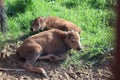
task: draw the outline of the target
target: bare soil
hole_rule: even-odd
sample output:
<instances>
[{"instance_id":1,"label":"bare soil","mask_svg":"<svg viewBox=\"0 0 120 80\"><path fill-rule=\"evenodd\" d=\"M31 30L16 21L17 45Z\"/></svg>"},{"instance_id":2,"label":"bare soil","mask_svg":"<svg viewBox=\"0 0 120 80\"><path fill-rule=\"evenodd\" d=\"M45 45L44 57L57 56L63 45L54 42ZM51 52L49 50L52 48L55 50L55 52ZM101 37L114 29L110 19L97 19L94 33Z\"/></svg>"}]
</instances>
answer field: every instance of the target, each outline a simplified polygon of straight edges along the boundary
<instances>
[{"instance_id":1,"label":"bare soil","mask_svg":"<svg viewBox=\"0 0 120 80\"><path fill-rule=\"evenodd\" d=\"M105 65L100 68L96 68L92 67L82 68L76 65L71 65L67 67L64 67L62 63L63 62L55 62L41 61L37 61L35 64L35 66L39 66L43 68L44 68L47 73L49 77L49 79L47 79L43 78L41 74L29 72L30 71L9 71L11 70L3 71L1 69L0 74L0 80L110 80L112 75L108 67L108 63L106 61L106 65ZM10 44L5 46L0 53L1 54L0 57L0 68L15 69L22 69L19 65L18 61L16 60L14 55L16 51L16 50L19 46L22 43L20 42L16 44Z\"/></svg>"}]
</instances>

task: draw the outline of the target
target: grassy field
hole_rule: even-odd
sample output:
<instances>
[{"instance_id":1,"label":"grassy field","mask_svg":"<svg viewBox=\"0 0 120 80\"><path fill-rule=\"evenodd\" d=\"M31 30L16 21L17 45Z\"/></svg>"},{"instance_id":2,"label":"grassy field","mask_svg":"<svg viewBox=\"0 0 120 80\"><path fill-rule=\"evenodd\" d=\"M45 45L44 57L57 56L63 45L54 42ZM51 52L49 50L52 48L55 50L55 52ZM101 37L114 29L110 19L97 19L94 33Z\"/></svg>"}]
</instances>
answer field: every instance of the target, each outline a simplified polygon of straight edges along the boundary
<instances>
[{"instance_id":1,"label":"grassy field","mask_svg":"<svg viewBox=\"0 0 120 80\"><path fill-rule=\"evenodd\" d=\"M9 43L10 41L14 41L13 42L22 40L24 40L20 37L24 35L29 36L33 33L30 33L30 29L31 20L32 20L39 16L46 16L44 17L51 16L57 16L65 19L74 23L83 30L80 36L81 38L81 42L84 47L85 48L81 51L83 52L77 52L73 50L69 52L73 55L70 59L67 59L64 63L65 65L76 64L82 64L96 66L102 64L105 60L104 55L109 54L110 50L113 48L114 44L114 27L114 18L115 14L112 10L113 5L113 1L111 0L5 0L5 4L7 15L8 30L6 36L6 37L0 33L0 45L3 46L5 42L6 43Z\"/></svg>"}]
</instances>

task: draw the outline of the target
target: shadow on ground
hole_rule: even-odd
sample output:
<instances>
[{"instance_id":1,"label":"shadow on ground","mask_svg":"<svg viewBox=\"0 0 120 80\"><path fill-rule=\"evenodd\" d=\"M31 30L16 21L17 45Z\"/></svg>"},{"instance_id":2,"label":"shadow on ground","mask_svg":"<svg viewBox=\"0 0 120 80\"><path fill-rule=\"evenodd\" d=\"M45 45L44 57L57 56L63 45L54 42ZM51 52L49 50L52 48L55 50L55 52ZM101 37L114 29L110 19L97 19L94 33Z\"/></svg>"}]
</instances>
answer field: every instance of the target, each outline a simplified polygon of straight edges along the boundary
<instances>
[{"instance_id":1,"label":"shadow on ground","mask_svg":"<svg viewBox=\"0 0 120 80\"><path fill-rule=\"evenodd\" d=\"M84 80L88 79L95 80L99 79L99 80L103 79L106 80L110 80L110 77L111 75L108 69L107 70L104 66L100 69L101 68L93 68L95 67L91 68L92 67L87 68L83 68L83 69L76 65L74 65L74 64L67 67L63 67L65 66L62 64L60 64L64 61L58 62L56 62L52 63L54 62L43 61L39 60L41 61L38 61L34 64L35 66L44 68L48 75L50 79L51 80ZM3 59L1 56L0 59L0 68L15 69L24 69L19 66L19 61L20 60L16 59L15 53L17 48L17 44L18 45L22 44L20 43L16 44L10 44L4 47L1 52L2 52L3 56L4 54ZM9 80L43 80L43 78L41 74L31 72L27 71L0 71L0 76L2 80L6 79Z\"/></svg>"}]
</instances>

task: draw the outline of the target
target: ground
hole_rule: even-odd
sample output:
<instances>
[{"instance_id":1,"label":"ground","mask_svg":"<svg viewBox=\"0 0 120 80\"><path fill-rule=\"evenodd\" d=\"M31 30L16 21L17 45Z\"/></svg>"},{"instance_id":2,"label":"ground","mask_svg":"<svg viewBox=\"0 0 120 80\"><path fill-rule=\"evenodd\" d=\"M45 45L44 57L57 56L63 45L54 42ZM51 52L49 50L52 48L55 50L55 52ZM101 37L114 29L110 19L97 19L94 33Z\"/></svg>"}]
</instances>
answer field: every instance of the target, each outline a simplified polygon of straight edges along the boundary
<instances>
[{"instance_id":1,"label":"ground","mask_svg":"<svg viewBox=\"0 0 120 80\"><path fill-rule=\"evenodd\" d=\"M37 61L35 64L35 66L40 66L44 68L47 73L49 77L49 79L44 79L40 74L36 73L34 73L26 71L0 71L0 80L110 80L110 78L112 75L110 71L108 65L108 61L107 63L106 61L104 65L100 65L103 67L96 68L92 67L88 67L82 68L80 66L76 65L71 65L67 67L66 67L62 64L62 60L61 62L55 62L41 61ZM0 63L0 68L15 69L22 69L18 64L18 62L15 57L14 55L16 50L19 46L22 43L20 42L19 42L15 44L9 44L4 47L1 52Z\"/></svg>"}]
</instances>

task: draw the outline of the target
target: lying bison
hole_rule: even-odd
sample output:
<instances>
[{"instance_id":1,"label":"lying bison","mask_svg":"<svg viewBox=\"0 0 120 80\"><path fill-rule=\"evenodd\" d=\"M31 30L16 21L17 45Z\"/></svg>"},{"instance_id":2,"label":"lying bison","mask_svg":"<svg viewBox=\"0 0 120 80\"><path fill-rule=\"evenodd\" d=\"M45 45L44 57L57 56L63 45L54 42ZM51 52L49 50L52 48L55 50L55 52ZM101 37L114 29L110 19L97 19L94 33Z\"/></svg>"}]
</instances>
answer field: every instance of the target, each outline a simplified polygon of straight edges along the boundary
<instances>
[{"instance_id":1,"label":"lying bison","mask_svg":"<svg viewBox=\"0 0 120 80\"><path fill-rule=\"evenodd\" d=\"M34 67L33 65L36 61L38 59L47 59L51 61L56 61L65 59L67 54L66 54L68 50L72 49L80 51L82 47L81 46L79 34L75 31L64 31L56 29L52 29L52 30L45 31L32 36L25 40L22 45L18 48L17 52L16 52L19 57L24 59L26 60L23 66L23 68L25 68L27 70L34 72L42 73L44 76L48 76L47 75L44 69L40 67Z\"/></svg>"},{"instance_id":2,"label":"lying bison","mask_svg":"<svg viewBox=\"0 0 120 80\"><path fill-rule=\"evenodd\" d=\"M35 19L32 23L30 30L32 31L36 31L41 30L41 31L45 30L54 29L52 28L59 29L65 31L69 31L73 30L78 32L79 34L81 31L79 27L78 29L78 26L74 24L73 23L58 17L51 16L46 18L42 17L39 17Z\"/></svg>"}]
</instances>

